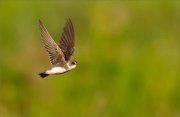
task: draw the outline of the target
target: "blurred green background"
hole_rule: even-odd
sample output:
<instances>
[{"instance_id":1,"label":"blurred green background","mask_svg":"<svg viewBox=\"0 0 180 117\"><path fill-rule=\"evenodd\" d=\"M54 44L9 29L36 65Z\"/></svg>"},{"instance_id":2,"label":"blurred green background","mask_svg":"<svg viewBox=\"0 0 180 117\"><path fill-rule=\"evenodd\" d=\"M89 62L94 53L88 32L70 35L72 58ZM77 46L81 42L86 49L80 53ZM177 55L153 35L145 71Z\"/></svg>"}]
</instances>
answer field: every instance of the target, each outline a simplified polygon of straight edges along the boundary
<instances>
[{"instance_id":1,"label":"blurred green background","mask_svg":"<svg viewBox=\"0 0 180 117\"><path fill-rule=\"evenodd\" d=\"M0 2L0 116L71 116L116 116L175 116L179 115L180 106L179 69L180 60L179 45L179 4L178 0L146 1L141 0L137 1L88 1L42 1L1 1ZM76 46L74 56L78 62L78 67L74 70L65 74L50 76L46 79L42 79L38 76L38 72L47 69L51 66L49 60L48 55L43 46L38 25L38 19L41 19L44 24L55 41L58 42L62 33L65 21L70 17L74 25L75 31Z\"/></svg>"}]
</instances>

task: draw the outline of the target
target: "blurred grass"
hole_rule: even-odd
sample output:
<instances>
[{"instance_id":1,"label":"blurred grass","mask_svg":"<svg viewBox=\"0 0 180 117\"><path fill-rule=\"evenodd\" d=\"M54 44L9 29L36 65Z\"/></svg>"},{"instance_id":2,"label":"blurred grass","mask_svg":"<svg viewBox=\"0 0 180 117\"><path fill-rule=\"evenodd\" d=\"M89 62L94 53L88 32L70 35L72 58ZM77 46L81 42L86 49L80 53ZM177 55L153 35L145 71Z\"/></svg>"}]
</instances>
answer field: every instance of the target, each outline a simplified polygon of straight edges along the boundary
<instances>
[{"instance_id":1,"label":"blurred grass","mask_svg":"<svg viewBox=\"0 0 180 117\"><path fill-rule=\"evenodd\" d=\"M128 1L124 2L120 1L96 1L86 2L80 1L76 2L70 1L50 1L32 1L27 2L23 1L1 1L0 4L0 100L0 116L53 116L57 115L66 116L71 116L75 115L82 116L91 116L106 115L113 116L117 115L122 116L175 116L179 115L180 104L179 97L179 53L179 1L175 0L157 1ZM41 19L53 38L58 42L65 22L69 16L72 20L75 28L76 48L74 55L78 62L78 67L72 71L62 75L51 76L46 79L40 79L37 73L40 71L50 67L49 59L40 39L38 24L38 19Z\"/></svg>"}]
</instances>

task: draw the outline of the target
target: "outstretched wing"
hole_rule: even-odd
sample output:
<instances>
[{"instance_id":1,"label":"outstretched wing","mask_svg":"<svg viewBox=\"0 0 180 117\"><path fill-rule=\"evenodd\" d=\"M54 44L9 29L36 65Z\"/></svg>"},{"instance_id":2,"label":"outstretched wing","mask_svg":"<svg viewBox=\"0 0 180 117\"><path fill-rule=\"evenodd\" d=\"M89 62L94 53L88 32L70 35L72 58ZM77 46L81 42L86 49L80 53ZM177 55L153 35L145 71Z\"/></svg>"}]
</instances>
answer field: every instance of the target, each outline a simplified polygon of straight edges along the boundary
<instances>
[{"instance_id":1,"label":"outstretched wing","mask_svg":"<svg viewBox=\"0 0 180 117\"><path fill-rule=\"evenodd\" d=\"M73 55L74 49L74 30L73 25L70 19L67 19L66 23L65 24L64 30L62 34L59 47L60 47L65 57L66 62L67 61L70 60L72 55Z\"/></svg>"},{"instance_id":2,"label":"outstretched wing","mask_svg":"<svg viewBox=\"0 0 180 117\"><path fill-rule=\"evenodd\" d=\"M41 34L42 39L44 44L44 46L46 49L49 55L50 61L52 65L56 65L58 64L62 65L62 63L65 63L64 55L59 47L54 41L50 35L47 30L44 26L40 20L39 21L39 26Z\"/></svg>"}]
</instances>

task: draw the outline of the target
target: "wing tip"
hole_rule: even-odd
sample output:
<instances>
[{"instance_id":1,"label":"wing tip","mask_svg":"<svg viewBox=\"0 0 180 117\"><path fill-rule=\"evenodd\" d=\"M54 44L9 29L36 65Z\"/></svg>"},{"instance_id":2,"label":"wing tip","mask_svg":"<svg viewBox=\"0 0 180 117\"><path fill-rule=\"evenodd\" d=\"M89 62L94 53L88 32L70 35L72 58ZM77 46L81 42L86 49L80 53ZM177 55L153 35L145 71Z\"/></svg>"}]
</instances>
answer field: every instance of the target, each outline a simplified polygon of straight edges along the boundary
<instances>
[{"instance_id":1,"label":"wing tip","mask_svg":"<svg viewBox=\"0 0 180 117\"><path fill-rule=\"evenodd\" d=\"M71 20L71 18L69 17L67 17L67 20Z\"/></svg>"},{"instance_id":2,"label":"wing tip","mask_svg":"<svg viewBox=\"0 0 180 117\"><path fill-rule=\"evenodd\" d=\"M39 19L38 21L40 26L42 26L42 21Z\"/></svg>"},{"instance_id":3,"label":"wing tip","mask_svg":"<svg viewBox=\"0 0 180 117\"><path fill-rule=\"evenodd\" d=\"M72 31L74 31L74 27L72 21L70 17L68 17L65 25L66 25L71 28Z\"/></svg>"},{"instance_id":4,"label":"wing tip","mask_svg":"<svg viewBox=\"0 0 180 117\"><path fill-rule=\"evenodd\" d=\"M69 16L66 21L72 23L71 18Z\"/></svg>"}]
</instances>

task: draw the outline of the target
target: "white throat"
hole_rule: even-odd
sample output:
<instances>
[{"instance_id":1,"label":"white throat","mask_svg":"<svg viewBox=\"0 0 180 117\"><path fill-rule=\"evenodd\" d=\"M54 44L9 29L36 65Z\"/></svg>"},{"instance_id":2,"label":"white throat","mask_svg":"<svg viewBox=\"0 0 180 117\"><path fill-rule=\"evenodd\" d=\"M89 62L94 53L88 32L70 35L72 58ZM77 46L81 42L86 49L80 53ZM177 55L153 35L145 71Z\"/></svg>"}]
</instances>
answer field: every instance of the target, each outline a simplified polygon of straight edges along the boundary
<instances>
[{"instance_id":1,"label":"white throat","mask_svg":"<svg viewBox=\"0 0 180 117\"><path fill-rule=\"evenodd\" d=\"M68 68L68 70L71 70L75 68L77 66L75 65L69 66L71 65L67 64Z\"/></svg>"}]
</instances>

